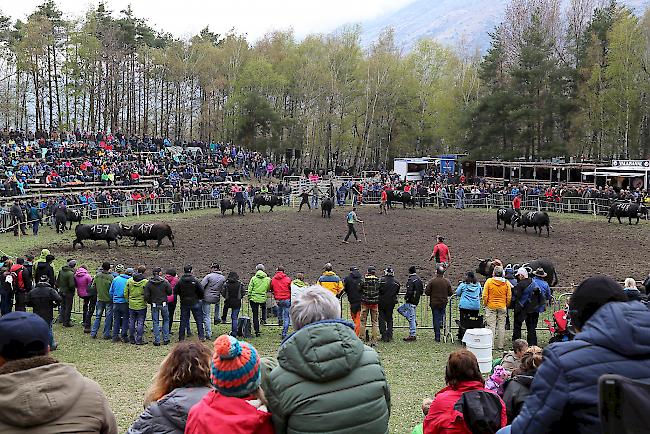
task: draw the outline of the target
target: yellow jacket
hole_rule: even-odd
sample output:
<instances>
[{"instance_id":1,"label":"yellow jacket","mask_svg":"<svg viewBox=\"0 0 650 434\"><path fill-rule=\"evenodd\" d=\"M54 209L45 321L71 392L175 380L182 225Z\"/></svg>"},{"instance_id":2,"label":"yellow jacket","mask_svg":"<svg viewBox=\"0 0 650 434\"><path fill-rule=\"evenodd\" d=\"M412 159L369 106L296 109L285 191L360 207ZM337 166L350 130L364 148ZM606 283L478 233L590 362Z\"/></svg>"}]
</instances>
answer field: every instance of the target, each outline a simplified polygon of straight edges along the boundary
<instances>
[{"instance_id":1,"label":"yellow jacket","mask_svg":"<svg viewBox=\"0 0 650 434\"><path fill-rule=\"evenodd\" d=\"M489 278L485 283L482 295L482 305L491 309L504 309L510 305L512 294L512 288L510 283L506 280L502 278Z\"/></svg>"},{"instance_id":2,"label":"yellow jacket","mask_svg":"<svg viewBox=\"0 0 650 434\"><path fill-rule=\"evenodd\" d=\"M318 284L324 288L330 290L334 295L338 295L343 289L343 283L339 277L333 272L329 271L325 271L318 280Z\"/></svg>"}]
</instances>

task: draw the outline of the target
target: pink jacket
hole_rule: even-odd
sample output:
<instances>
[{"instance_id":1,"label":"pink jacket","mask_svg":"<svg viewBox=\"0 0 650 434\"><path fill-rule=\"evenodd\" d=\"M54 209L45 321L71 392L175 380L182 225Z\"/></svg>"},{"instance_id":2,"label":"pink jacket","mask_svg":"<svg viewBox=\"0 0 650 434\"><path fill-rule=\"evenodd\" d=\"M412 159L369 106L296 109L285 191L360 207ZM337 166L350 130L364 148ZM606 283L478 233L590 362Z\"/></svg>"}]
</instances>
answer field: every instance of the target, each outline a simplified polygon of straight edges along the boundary
<instances>
[{"instance_id":1,"label":"pink jacket","mask_svg":"<svg viewBox=\"0 0 650 434\"><path fill-rule=\"evenodd\" d=\"M172 289L172 294L168 296L167 297L167 302L170 303L174 303L175 301L176 294L175 293L175 287L179 280L180 279L176 276L172 276L166 273L165 278L170 284Z\"/></svg>"},{"instance_id":2,"label":"pink jacket","mask_svg":"<svg viewBox=\"0 0 650 434\"><path fill-rule=\"evenodd\" d=\"M75 283L79 297L83 298L88 297L88 288L92 281L92 278L86 269L81 267L76 270L74 277Z\"/></svg>"}]
</instances>

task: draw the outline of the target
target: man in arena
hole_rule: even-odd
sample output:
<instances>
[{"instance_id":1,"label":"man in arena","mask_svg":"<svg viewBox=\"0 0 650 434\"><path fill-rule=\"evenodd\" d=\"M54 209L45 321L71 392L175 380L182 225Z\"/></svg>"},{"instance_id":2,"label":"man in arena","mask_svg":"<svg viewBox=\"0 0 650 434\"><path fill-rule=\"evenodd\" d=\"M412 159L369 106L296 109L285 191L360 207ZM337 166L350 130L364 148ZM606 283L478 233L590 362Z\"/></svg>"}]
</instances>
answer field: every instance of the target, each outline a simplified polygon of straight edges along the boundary
<instances>
[{"instance_id":1,"label":"man in arena","mask_svg":"<svg viewBox=\"0 0 650 434\"><path fill-rule=\"evenodd\" d=\"M521 216L521 194L517 193L514 197L512 201L512 207L516 213L520 216Z\"/></svg>"},{"instance_id":2,"label":"man in arena","mask_svg":"<svg viewBox=\"0 0 650 434\"><path fill-rule=\"evenodd\" d=\"M440 234L437 238L437 242L434 247L430 260L435 260L436 269L442 267L445 269L449 267L450 263L450 252L448 246L444 243L444 239Z\"/></svg>"},{"instance_id":3,"label":"man in arena","mask_svg":"<svg viewBox=\"0 0 650 434\"><path fill-rule=\"evenodd\" d=\"M354 236L358 243L362 241L358 237L355 228L354 224L358 222L363 224L363 221L358 219L356 212L356 207L353 207L352 212L351 210L347 215L346 219L347 217L348 233L344 239L343 243L348 244L348 240L351 235L355 235Z\"/></svg>"}]
</instances>

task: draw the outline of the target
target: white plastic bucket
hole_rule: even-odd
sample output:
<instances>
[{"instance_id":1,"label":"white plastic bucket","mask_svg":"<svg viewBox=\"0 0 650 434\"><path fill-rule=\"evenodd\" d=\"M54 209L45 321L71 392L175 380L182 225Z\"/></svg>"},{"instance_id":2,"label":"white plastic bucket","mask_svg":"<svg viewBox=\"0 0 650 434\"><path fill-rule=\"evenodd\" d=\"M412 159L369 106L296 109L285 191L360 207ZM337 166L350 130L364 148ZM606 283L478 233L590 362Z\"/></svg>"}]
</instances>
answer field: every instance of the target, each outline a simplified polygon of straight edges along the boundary
<instances>
[{"instance_id":1,"label":"white plastic bucket","mask_svg":"<svg viewBox=\"0 0 650 434\"><path fill-rule=\"evenodd\" d=\"M485 328L467 329L462 340L466 345L468 350L472 352L476 357L478 361L480 369L482 373L489 373L492 368L492 355L493 341L492 330Z\"/></svg>"}]
</instances>

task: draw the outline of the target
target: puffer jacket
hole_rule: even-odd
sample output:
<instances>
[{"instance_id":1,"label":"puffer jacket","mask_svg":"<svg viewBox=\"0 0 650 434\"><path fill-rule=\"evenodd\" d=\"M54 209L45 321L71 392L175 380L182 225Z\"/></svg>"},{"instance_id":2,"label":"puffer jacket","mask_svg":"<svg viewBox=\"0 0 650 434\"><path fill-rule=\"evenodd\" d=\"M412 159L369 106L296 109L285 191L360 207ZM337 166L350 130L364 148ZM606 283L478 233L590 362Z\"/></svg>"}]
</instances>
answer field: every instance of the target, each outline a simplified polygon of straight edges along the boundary
<instances>
[{"instance_id":1,"label":"puffer jacket","mask_svg":"<svg viewBox=\"0 0 650 434\"><path fill-rule=\"evenodd\" d=\"M119 304L123 303L127 303L124 293L127 282L130 278L130 276L126 274L121 274L113 279L109 290L109 294L111 297L113 303Z\"/></svg>"},{"instance_id":2,"label":"puffer jacket","mask_svg":"<svg viewBox=\"0 0 650 434\"><path fill-rule=\"evenodd\" d=\"M113 275L109 272L107 272L100 270L95 277L92 284L94 287L97 294L97 300L104 302L112 302L112 299L110 295L110 289L112 282L114 279Z\"/></svg>"},{"instance_id":3,"label":"puffer jacket","mask_svg":"<svg viewBox=\"0 0 650 434\"><path fill-rule=\"evenodd\" d=\"M482 289L480 283L469 283L463 282L456 288L456 296L460 298L459 304L459 308L471 310L479 310L481 301L481 291Z\"/></svg>"},{"instance_id":4,"label":"puffer jacket","mask_svg":"<svg viewBox=\"0 0 650 434\"><path fill-rule=\"evenodd\" d=\"M270 283L273 294L276 300L291 300L291 280L283 271L278 271L272 278Z\"/></svg>"},{"instance_id":5,"label":"puffer jacket","mask_svg":"<svg viewBox=\"0 0 650 434\"><path fill-rule=\"evenodd\" d=\"M482 304L486 307L492 309L504 309L509 306L510 306L512 294L511 284L503 278L494 277L487 279L484 285L482 296Z\"/></svg>"},{"instance_id":6,"label":"puffer jacket","mask_svg":"<svg viewBox=\"0 0 650 434\"><path fill-rule=\"evenodd\" d=\"M334 432L338 434L387 433L390 410L390 394L384 371L375 350L363 344L355 335L352 324L342 320L329 320L309 324L288 337L282 344L278 352L278 365L267 375L263 374L262 386L266 395L272 415L276 433L314 433L316 427L319 432ZM265 360L262 367L266 370L273 368L272 361Z\"/></svg>"},{"instance_id":7,"label":"puffer jacket","mask_svg":"<svg viewBox=\"0 0 650 434\"><path fill-rule=\"evenodd\" d=\"M6 362L0 369L0 433L53 434L65 432L113 434L118 434L117 423L106 398L98 384L82 375L71 365L60 363L48 356L42 356Z\"/></svg>"},{"instance_id":8,"label":"puffer jacket","mask_svg":"<svg viewBox=\"0 0 650 434\"><path fill-rule=\"evenodd\" d=\"M439 433L452 434L472 434L466 423L461 412L455 409L454 406L465 392L474 391L485 391L483 383L476 381L462 381L454 387L447 386L439 391L436 395L434 400L424 421L423 430L423 434L435 434ZM501 425L505 426L507 419L505 405L501 402L502 406L501 413Z\"/></svg>"},{"instance_id":9,"label":"puffer jacket","mask_svg":"<svg viewBox=\"0 0 650 434\"><path fill-rule=\"evenodd\" d=\"M530 394L519 415L514 420L511 427L511 433L539 434L548 432L581 434L602 432L598 409L598 378L604 374L616 374L635 380L650 381L650 311L642 302L629 302L610 302L600 308L586 323L572 341L550 344L544 351L544 361L540 366L532 383Z\"/></svg>"},{"instance_id":10,"label":"puffer jacket","mask_svg":"<svg viewBox=\"0 0 650 434\"><path fill-rule=\"evenodd\" d=\"M88 290L90 285L92 281L92 278L88 271L84 267L79 267L75 272L74 276L75 284L79 297L85 298L91 295Z\"/></svg>"},{"instance_id":11,"label":"puffer jacket","mask_svg":"<svg viewBox=\"0 0 650 434\"><path fill-rule=\"evenodd\" d=\"M203 398L211 389L207 387L184 387L175 389L157 401L150 404L146 409L131 426L128 430L126 434L155 434L159 433L174 434L182 434L184 433L189 412L192 407L203 399Z\"/></svg>"},{"instance_id":12,"label":"puffer jacket","mask_svg":"<svg viewBox=\"0 0 650 434\"><path fill-rule=\"evenodd\" d=\"M63 294L74 293L75 289L75 282L74 271L69 266L65 265L61 269L57 278L56 285L58 290Z\"/></svg>"},{"instance_id":13,"label":"puffer jacket","mask_svg":"<svg viewBox=\"0 0 650 434\"><path fill-rule=\"evenodd\" d=\"M248 286L248 300L257 303L266 303L266 295L270 288L270 284L271 280L264 271L258 270L255 274L250 280Z\"/></svg>"},{"instance_id":14,"label":"puffer jacket","mask_svg":"<svg viewBox=\"0 0 650 434\"><path fill-rule=\"evenodd\" d=\"M529 373L518 375L506 381L504 387L503 400L506 406L507 415L508 419L508 423L512 423L512 420L519 414L524 403L530 392L530 387L534 378L535 371Z\"/></svg>"},{"instance_id":15,"label":"puffer jacket","mask_svg":"<svg viewBox=\"0 0 650 434\"><path fill-rule=\"evenodd\" d=\"M141 310L146 309L147 306L144 295L144 288L148 281L146 280L142 274L137 274L127 281L124 291L124 297L128 302L130 310Z\"/></svg>"},{"instance_id":16,"label":"puffer jacket","mask_svg":"<svg viewBox=\"0 0 650 434\"><path fill-rule=\"evenodd\" d=\"M201 284L204 289L204 301L207 303L218 303L220 299L223 286L226 279L221 272L214 271L208 274L202 279Z\"/></svg>"}]
</instances>

